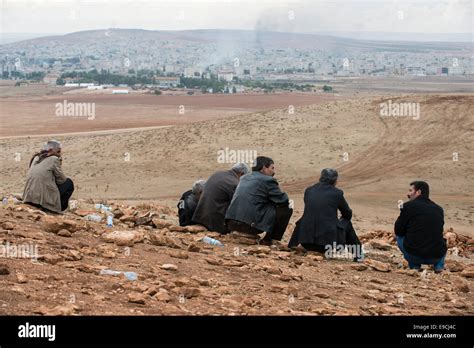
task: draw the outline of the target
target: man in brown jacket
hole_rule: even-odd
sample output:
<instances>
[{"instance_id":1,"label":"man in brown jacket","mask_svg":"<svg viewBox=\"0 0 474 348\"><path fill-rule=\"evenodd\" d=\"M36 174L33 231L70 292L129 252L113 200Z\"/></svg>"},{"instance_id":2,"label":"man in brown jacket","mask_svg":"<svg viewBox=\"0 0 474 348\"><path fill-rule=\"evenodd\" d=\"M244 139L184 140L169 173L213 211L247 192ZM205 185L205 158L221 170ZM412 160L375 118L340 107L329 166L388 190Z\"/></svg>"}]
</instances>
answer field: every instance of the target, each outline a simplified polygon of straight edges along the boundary
<instances>
[{"instance_id":1,"label":"man in brown jacket","mask_svg":"<svg viewBox=\"0 0 474 348\"><path fill-rule=\"evenodd\" d=\"M240 177L248 173L249 169L247 165L243 163L237 163L229 170L216 172L207 180L192 219L196 223L204 226L209 230L225 234L230 232L225 223L225 215L240 179Z\"/></svg>"},{"instance_id":2,"label":"man in brown jacket","mask_svg":"<svg viewBox=\"0 0 474 348\"><path fill-rule=\"evenodd\" d=\"M23 202L31 204L53 212L59 213L68 207L68 202L74 190L74 185L72 181L63 174L61 166L62 161L61 154L61 144L55 140L51 140L46 143L41 151L33 156L27 175L27 179L23 195Z\"/></svg>"}]
</instances>

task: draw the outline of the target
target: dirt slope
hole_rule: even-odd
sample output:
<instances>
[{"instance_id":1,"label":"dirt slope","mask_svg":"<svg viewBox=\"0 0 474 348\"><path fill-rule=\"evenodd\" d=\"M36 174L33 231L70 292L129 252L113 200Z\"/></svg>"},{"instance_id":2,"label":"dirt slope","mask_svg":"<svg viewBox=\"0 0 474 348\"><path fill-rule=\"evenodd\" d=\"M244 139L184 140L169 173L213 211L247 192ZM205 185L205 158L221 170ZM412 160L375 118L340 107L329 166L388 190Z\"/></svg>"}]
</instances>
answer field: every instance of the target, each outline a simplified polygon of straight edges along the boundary
<instances>
[{"instance_id":1,"label":"dirt slope","mask_svg":"<svg viewBox=\"0 0 474 348\"><path fill-rule=\"evenodd\" d=\"M168 206L144 205L133 207L112 205L117 218L112 229L102 223L88 222L82 216L95 210L92 202L79 201L77 211L53 217L24 205L8 205L0 209L0 236L10 255L0 261L0 314L83 315L343 315L473 315L472 280L474 276L472 261L473 240L451 232L446 233L450 246L446 271L439 275L428 269L421 273L407 270L389 232L373 231L361 237L368 257L364 263L355 263L346 259L326 259L320 254L304 252L300 249L291 251L283 246L266 246L250 245L248 239L234 236L218 236L211 232L180 228L175 225L177 217ZM127 280L124 276L100 275L102 269L137 272L138 280ZM200 240L205 235L218 238L226 245L222 247L205 244ZM110 231L127 231L128 235L114 238ZM26 246L36 245L38 250L25 255ZM37 256L37 261L19 256L25 257Z\"/></svg>"}]
</instances>

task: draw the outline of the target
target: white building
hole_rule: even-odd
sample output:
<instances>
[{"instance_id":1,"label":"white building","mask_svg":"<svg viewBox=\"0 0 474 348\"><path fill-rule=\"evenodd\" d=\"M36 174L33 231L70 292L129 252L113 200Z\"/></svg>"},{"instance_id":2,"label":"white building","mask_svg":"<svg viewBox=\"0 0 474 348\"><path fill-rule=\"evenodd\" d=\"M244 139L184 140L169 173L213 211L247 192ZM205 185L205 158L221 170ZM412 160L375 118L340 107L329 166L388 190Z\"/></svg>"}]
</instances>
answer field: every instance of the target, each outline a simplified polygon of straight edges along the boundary
<instances>
[{"instance_id":1,"label":"white building","mask_svg":"<svg viewBox=\"0 0 474 348\"><path fill-rule=\"evenodd\" d=\"M92 90L101 90L105 87L103 86L99 86L94 85L90 86L87 86L87 89Z\"/></svg>"},{"instance_id":2,"label":"white building","mask_svg":"<svg viewBox=\"0 0 474 348\"><path fill-rule=\"evenodd\" d=\"M55 74L46 74L43 79L43 83L50 85L56 85L57 81L59 77L59 75Z\"/></svg>"},{"instance_id":3,"label":"white building","mask_svg":"<svg viewBox=\"0 0 474 348\"><path fill-rule=\"evenodd\" d=\"M164 88L177 87L178 84L180 84L180 78L178 77L163 77L160 76L156 77L156 80L159 86L159 87Z\"/></svg>"},{"instance_id":4,"label":"white building","mask_svg":"<svg viewBox=\"0 0 474 348\"><path fill-rule=\"evenodd\" d=\"M188 67L184 69L184 77L189 78L200 78L202 75L204 71L204 69L198 67L192 66L193 67Z\"/></svg>"},{"instance_id":5,"label":"white building","mask_svg":"<svg viewBox=\"0 0 474 348\"><path fill-rule=\"evenodd\" d=\"M233 71L229 70L223 70L218 72L218 80L222 80L224 81L231 82L233 79L234 75Z\"/></svg>"}]
</instances>

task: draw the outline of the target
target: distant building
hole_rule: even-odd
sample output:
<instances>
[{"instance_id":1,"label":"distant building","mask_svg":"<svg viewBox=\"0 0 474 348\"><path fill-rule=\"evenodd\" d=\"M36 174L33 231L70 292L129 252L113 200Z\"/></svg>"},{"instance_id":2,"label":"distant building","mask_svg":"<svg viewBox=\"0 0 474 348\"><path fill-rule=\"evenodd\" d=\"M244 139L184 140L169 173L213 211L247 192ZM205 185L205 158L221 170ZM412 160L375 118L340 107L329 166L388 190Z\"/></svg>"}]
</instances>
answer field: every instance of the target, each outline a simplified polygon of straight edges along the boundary
<instances>
[{"instance_id":1,"label":"distant building","mask_svg":"<svg viewBox=\"0 0 474 348\"><path fill-rule=\"evenodd\" d=\"M230 82L233 80L234 74L232 70L222 70L218 72L218 80L222 80L225 81Z\"/></svg>"},{"instance_id":2,"label":"distant building","mask_svg":"<svg viewBox=\"0 0 474 348\"><path fill-rule=\"evenodd\" d=\"M166 64L168 65L164 65L162 71L168 73L175 73L177 71L177 67L174 65L170 65Z\"/></svg>"},{"instance_id":3,"label":"distant building","mask_svg":"<svg viewBox=\"0 0 474 348\"><path fill-rule=\"evenodd\" d=\"M446 67L440 67L442 68L438 68L437 73L441 75L443 74L447 75L449 73L449 69Z\"/></svg>"},{"instance_id":4,"label":"distant building","mask_svg":"<svg viewBox=\"0 0 474 348\"><path fill-rule=\"evenodd\" d=\"M129 90L119 89L115 89L117 90L112 90L112 94L129 94Z\"/></svg>"},{"instance_id":5,"label":"distant building","mask_svg":"<svg viewBox=\"0 0 474 348\"><path fill-rule=\"evenodd\" d=\"M189 78L201 78L202 75L204 71L202 68L196 67L192 66L194 67L189 67L184 69L184 77Z\"/></svg>"},{"instance_id":6,"label":"distant building","mask_svg":"<svg viewBox=\"0 0 474 348\"><path fill-rule=\"evenodd\" d=\"M178 77L164 77L158 76L160 77L156 77L156 80L159 86L159 87L164 88L177 87L178 84L180 84L180 78Z\"/></svg>"},{"instance_id":7,"label":"distant building","mask_svg":"<svg viewBox=\"0 0 474 348\"><path fill-rule=\"evenodd\" d=\"M56 85L57 83L58 78L59 80L59 75L55 74L46 74L43 79L43 83L50 85Z\"/></svg>"}]
</instances>

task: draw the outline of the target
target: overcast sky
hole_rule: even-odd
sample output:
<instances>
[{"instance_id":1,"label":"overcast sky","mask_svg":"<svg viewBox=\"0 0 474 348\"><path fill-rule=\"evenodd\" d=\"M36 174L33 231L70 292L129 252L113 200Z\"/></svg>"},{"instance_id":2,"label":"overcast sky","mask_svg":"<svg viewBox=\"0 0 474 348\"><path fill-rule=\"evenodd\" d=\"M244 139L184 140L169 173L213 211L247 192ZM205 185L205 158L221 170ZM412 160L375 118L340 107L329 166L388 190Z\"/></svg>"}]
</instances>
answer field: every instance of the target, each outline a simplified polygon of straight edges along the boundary
<instances>
[{"instance_id":1,"label":"overcast sky","mask_svg":"<svg viewBox=\"0 0 474 348\"><path fill-rule=\"evenodd\" d=\"M375 0L369 1L353 0L212 0L89 0L1 0L1 31L5 33L65 33L93 29L116 28L135 28L157 30L203 29L217 28L236 29L260 29L293 32L351 31L433 33L470 33L474 27L473 12L474 0L450 0L446 1L426 0L405 1L395 0Z\"/></svg>"}]
</instances>

